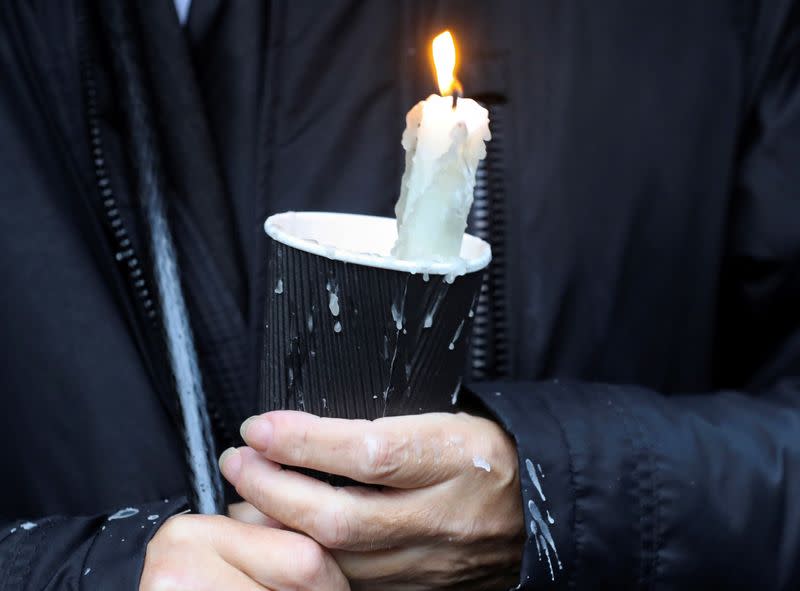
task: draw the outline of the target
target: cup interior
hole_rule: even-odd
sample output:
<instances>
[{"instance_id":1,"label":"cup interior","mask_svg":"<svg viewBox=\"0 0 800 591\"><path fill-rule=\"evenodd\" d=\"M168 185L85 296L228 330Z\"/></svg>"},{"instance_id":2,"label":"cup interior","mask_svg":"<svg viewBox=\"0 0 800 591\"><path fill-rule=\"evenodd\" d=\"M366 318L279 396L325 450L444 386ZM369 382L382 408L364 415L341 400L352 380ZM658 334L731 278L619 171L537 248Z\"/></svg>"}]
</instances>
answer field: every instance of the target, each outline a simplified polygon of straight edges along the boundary
<instances>
[{"instance_id":1,"label":"cup interior","mask_svg":"<svg viewBox=\"0 0 800 591\"><path fill-rule=\"evenodd\" d=\"M291 211L270 216L265 223L265 231L274 240L303 251L341 261L375 267L412 273L426 273L440 275L469 273L485 268L491 260L491 248L487 242L465 233L459 257L439 258L424 261L399 259L392 256L391 251L397 239L396 219L383 217L329 212L295 212Z\"/></svg>"}]
</instances>

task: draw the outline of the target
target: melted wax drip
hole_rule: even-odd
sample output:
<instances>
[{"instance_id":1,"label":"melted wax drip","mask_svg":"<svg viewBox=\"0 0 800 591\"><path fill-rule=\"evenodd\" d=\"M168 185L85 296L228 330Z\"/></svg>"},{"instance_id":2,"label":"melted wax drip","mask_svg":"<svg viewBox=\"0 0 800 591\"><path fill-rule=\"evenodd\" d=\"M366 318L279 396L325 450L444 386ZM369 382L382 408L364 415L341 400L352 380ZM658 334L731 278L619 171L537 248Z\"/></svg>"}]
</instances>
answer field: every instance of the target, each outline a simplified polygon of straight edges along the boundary
<instances>
[{"instance_id":1,"label":"melted wax drip","mask_svg":"<svg viewBox=\"0 0 800 591\"><path fill-rule=\"evenodd\" d=\"M125 508L118 511L109 517L108 516L108 521L121 519L125 519L133 516L139 513L138 509L131 507Z\"/></svg>"},{"instance_id":2,"label":"melted wax drip","mask_svg":"<svg viewBox=\"0 0 800 591\"><path fill-rule=\"evenodd\" d=\"M454 405L457 403L458 396L462 385L463 379L464 378L460 377L453 392L451 396L451 404Z\"/></svg>"},{"instance_id":3,"label":"melted wax drip","mask_svg":"<svg viewBox=\"0 0 800 591\"><path fill-rule=\"evenodd\" d=\"M527 502L527 507L532 519L530 522L531 535L536 545L539 560L541 560L542 549L547 560L551 580L555 582L555 574L550 553L551 549L559 570L563 570L563 566L560 560L549 526L555 524L555 519L546 510L546 520L542 515L538 505L532 499ZM526 459L525 462L527 471L542 501L546 500L539 481L533 464L530 459Z\"/></svg>"},{"instance_id":4,"label":"melted wax drip","mask_svg":"<svg viewBox=\"0 0 800 591\"><path fill-rule=\"evenodd\" d=\"M454 350L455 344L459 338L463 329L464 323L463 319L458 326L454 335L448 347L449 350Z\"/></svg>"}]
</instances>

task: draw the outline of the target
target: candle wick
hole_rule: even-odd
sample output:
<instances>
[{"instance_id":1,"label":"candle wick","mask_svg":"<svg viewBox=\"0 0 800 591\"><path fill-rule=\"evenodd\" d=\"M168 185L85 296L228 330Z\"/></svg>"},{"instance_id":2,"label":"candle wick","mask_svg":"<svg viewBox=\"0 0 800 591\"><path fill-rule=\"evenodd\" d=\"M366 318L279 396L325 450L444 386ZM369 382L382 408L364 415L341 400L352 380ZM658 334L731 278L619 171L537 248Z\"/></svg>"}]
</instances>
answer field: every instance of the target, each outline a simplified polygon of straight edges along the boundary
<instances>
[{"instance_id":1,"label":"candle wick","mask_svg":"<svg viewBox=\"0 0 800 591\"><path fill-rule=\"evenodd\" d=\"M460 85L456 81L456 84L452 91L452 111L456 111L458 99L462 97L462 91Z\"/></svg>"}]
</instances>

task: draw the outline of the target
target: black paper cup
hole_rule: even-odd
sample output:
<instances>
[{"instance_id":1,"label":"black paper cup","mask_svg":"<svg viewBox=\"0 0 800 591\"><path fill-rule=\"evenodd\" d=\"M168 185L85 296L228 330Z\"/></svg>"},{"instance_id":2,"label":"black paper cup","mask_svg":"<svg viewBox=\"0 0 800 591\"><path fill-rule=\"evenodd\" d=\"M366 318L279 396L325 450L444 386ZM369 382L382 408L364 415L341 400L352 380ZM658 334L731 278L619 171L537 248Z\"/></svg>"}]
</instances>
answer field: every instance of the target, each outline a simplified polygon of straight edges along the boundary
<instances>
[{"instance_id":1,"label":"black paper cup","mask_svg":"<svg viewBox=\"0 0 800 591\"><path fill-rule=\"evenodd\" d=\"M441 262L425 265L388 256L397 236L395 219L359 215L313 212L289 212L271 216L264 225L269 241L264 346L261 371L262 404L265 411L281 409L301 410L322 416L357 419L450 410L456 404L463 377L473 312L482 281L482 271L492 259L489 244L471 235L464 235L460 263Z\"/></svg>"}]
</instances>

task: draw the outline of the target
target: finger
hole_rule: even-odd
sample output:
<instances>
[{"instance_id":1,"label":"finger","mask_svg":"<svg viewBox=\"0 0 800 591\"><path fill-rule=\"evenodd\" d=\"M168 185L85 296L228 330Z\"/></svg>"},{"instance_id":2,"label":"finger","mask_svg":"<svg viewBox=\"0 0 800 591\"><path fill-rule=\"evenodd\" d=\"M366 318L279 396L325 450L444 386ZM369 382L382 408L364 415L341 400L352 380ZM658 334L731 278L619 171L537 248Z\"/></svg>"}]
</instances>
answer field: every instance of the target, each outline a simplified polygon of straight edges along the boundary
<instances>
[{"instance_id":1,"label":"finger","mask_svg":"<svg viewBox=\"0 0 800 591\"><path fill-rule=\"evenodd\" d=\"M416 582L423 583L423 588L477 588L470 585L455 585L469 581L473 583L485 574L499 570L513 573L515 563L509 559L506 549L497 549L491 543L477 546L440 543L436 544L427 543L400 548L368 552L333 551L332 555L353 588L373 589L378 587L382 590L394 588L391 583L410 584ZM482 588L509 588L510 586L478 587Z\"/></svg>"},{"instance_id":2,"label":"finger","mask_svg":"<svg viewBox=\"0 0 800 591\"><path fill-rule=\"evenodd\" d=\"M256 582L247 575L229 564L219 556L213 557L204 557L200 562L197 556L185 556L177 558L173 557L173 563L143 571L138 591L160 591L166 589L178 591L216 591L220 589L235 591L274 591Z\"/></svg>"},{"instance_id":3,"label":"finger","mask_svg":"<svg viewBox=\"0 0 800 591\"><path fill-rule=\"evenodd\" d=\"M413 581L418 571L426 571L427 556L434 550L428 546L414 546L409 548L390 549L366 552L358 552L337 550L332 552L333 556L340 568L352 585L372 583L374 585L380 583L386 584L401 577L407 584ZM441 556L437 554L437 562L441 562Z\"/></svg>"},{"instance_id":4,"label":"finger","mask_svg":"<svg viewBox=\"0 0 800 591\"><path fill-rule=\"evenodd\" d=\"M279 591L270 587L266 587L252 579L246 574L232 565L221 559L223 565L220 570L220 576L216 580L212 579L205 579L209 590L230 589L233 591ZM199 587L193 585L185 588L186 590L196 591ZM173 587L163 587L171 589Z\"/></svg>"},{"instance_id":5,"label":"finger","mask_svg":"<svg viewBox=\"0 0 800 591\"><path fill-rule=\"evenodd\" d=\"M271 460L285 465L298 466L345 476L361 482L403 488L417 488L449 479L465 467L465 459L473 457L465 452L465 415L434 413L412 416L380 418L374 421L323 418L296 411L275 411L248 419L242 426L242 436L249 445Z\"/></svg>"},{"instance_id":6,"label":"finger","mask_svg":"<svg viewBox=\"0 0 800 591\"><path fill-rule=\"evenodd\" d=\"M254 580L245 573L229 564L207 540L210 523L215 527L219 518L208 519L198 516L188 516L179 522L172 519L168 520L162 528L170 531L166 540L158 535L148 547L144 566L139 587L140 591L157 591L165 589L173 589L177 591L215 591L219 589L229 589L235 591L264 591L265 587Z\"/></svg>"},{"instance_id":7,"label":"finger","mask_svg":"<svg viewBox=\"0 0 800 591\"><path fill-rule=\"evenodd\" d=\"M280 590L285 589L316 591L343 591L349 589L346 579L330 555L313 540L297 533L226 520L226 527L216 528L212 542L219 555L231 566L241 571L260 584L270 589Z\"/></svg>"},{"instance_id":8,"label":"finger","mask_svg":"<svg viewBox=\"0 0 800 591\"><path fill-rule=\"evenodd\" d=\"M228 514L231 518L241 522L264 526L276 529L285 529L284 525L272 518L266 515L260 511L251 504L246 502L242 502L229 505L228 510Z\"/></svg>"},{"instance_id":9,"label":"finger","mask_svg":"<svg viewBox=\"0 0 800 591\"><path fill-rule=\"evenodd\" d=\"M426 518L431 502L424 489L419 491L389 490L383 491L354 487L335 488L326 483L290 470L281 469L278 465L262 457L255 450L245 447L237 451L239 465L236 475L229 474L229 459L223 462L222 470L241 496L261 511L292 529L306 533L327 548L358 549L366 550L386 547L426 535L431 525Z\"/></svg>"}]
</instances>

